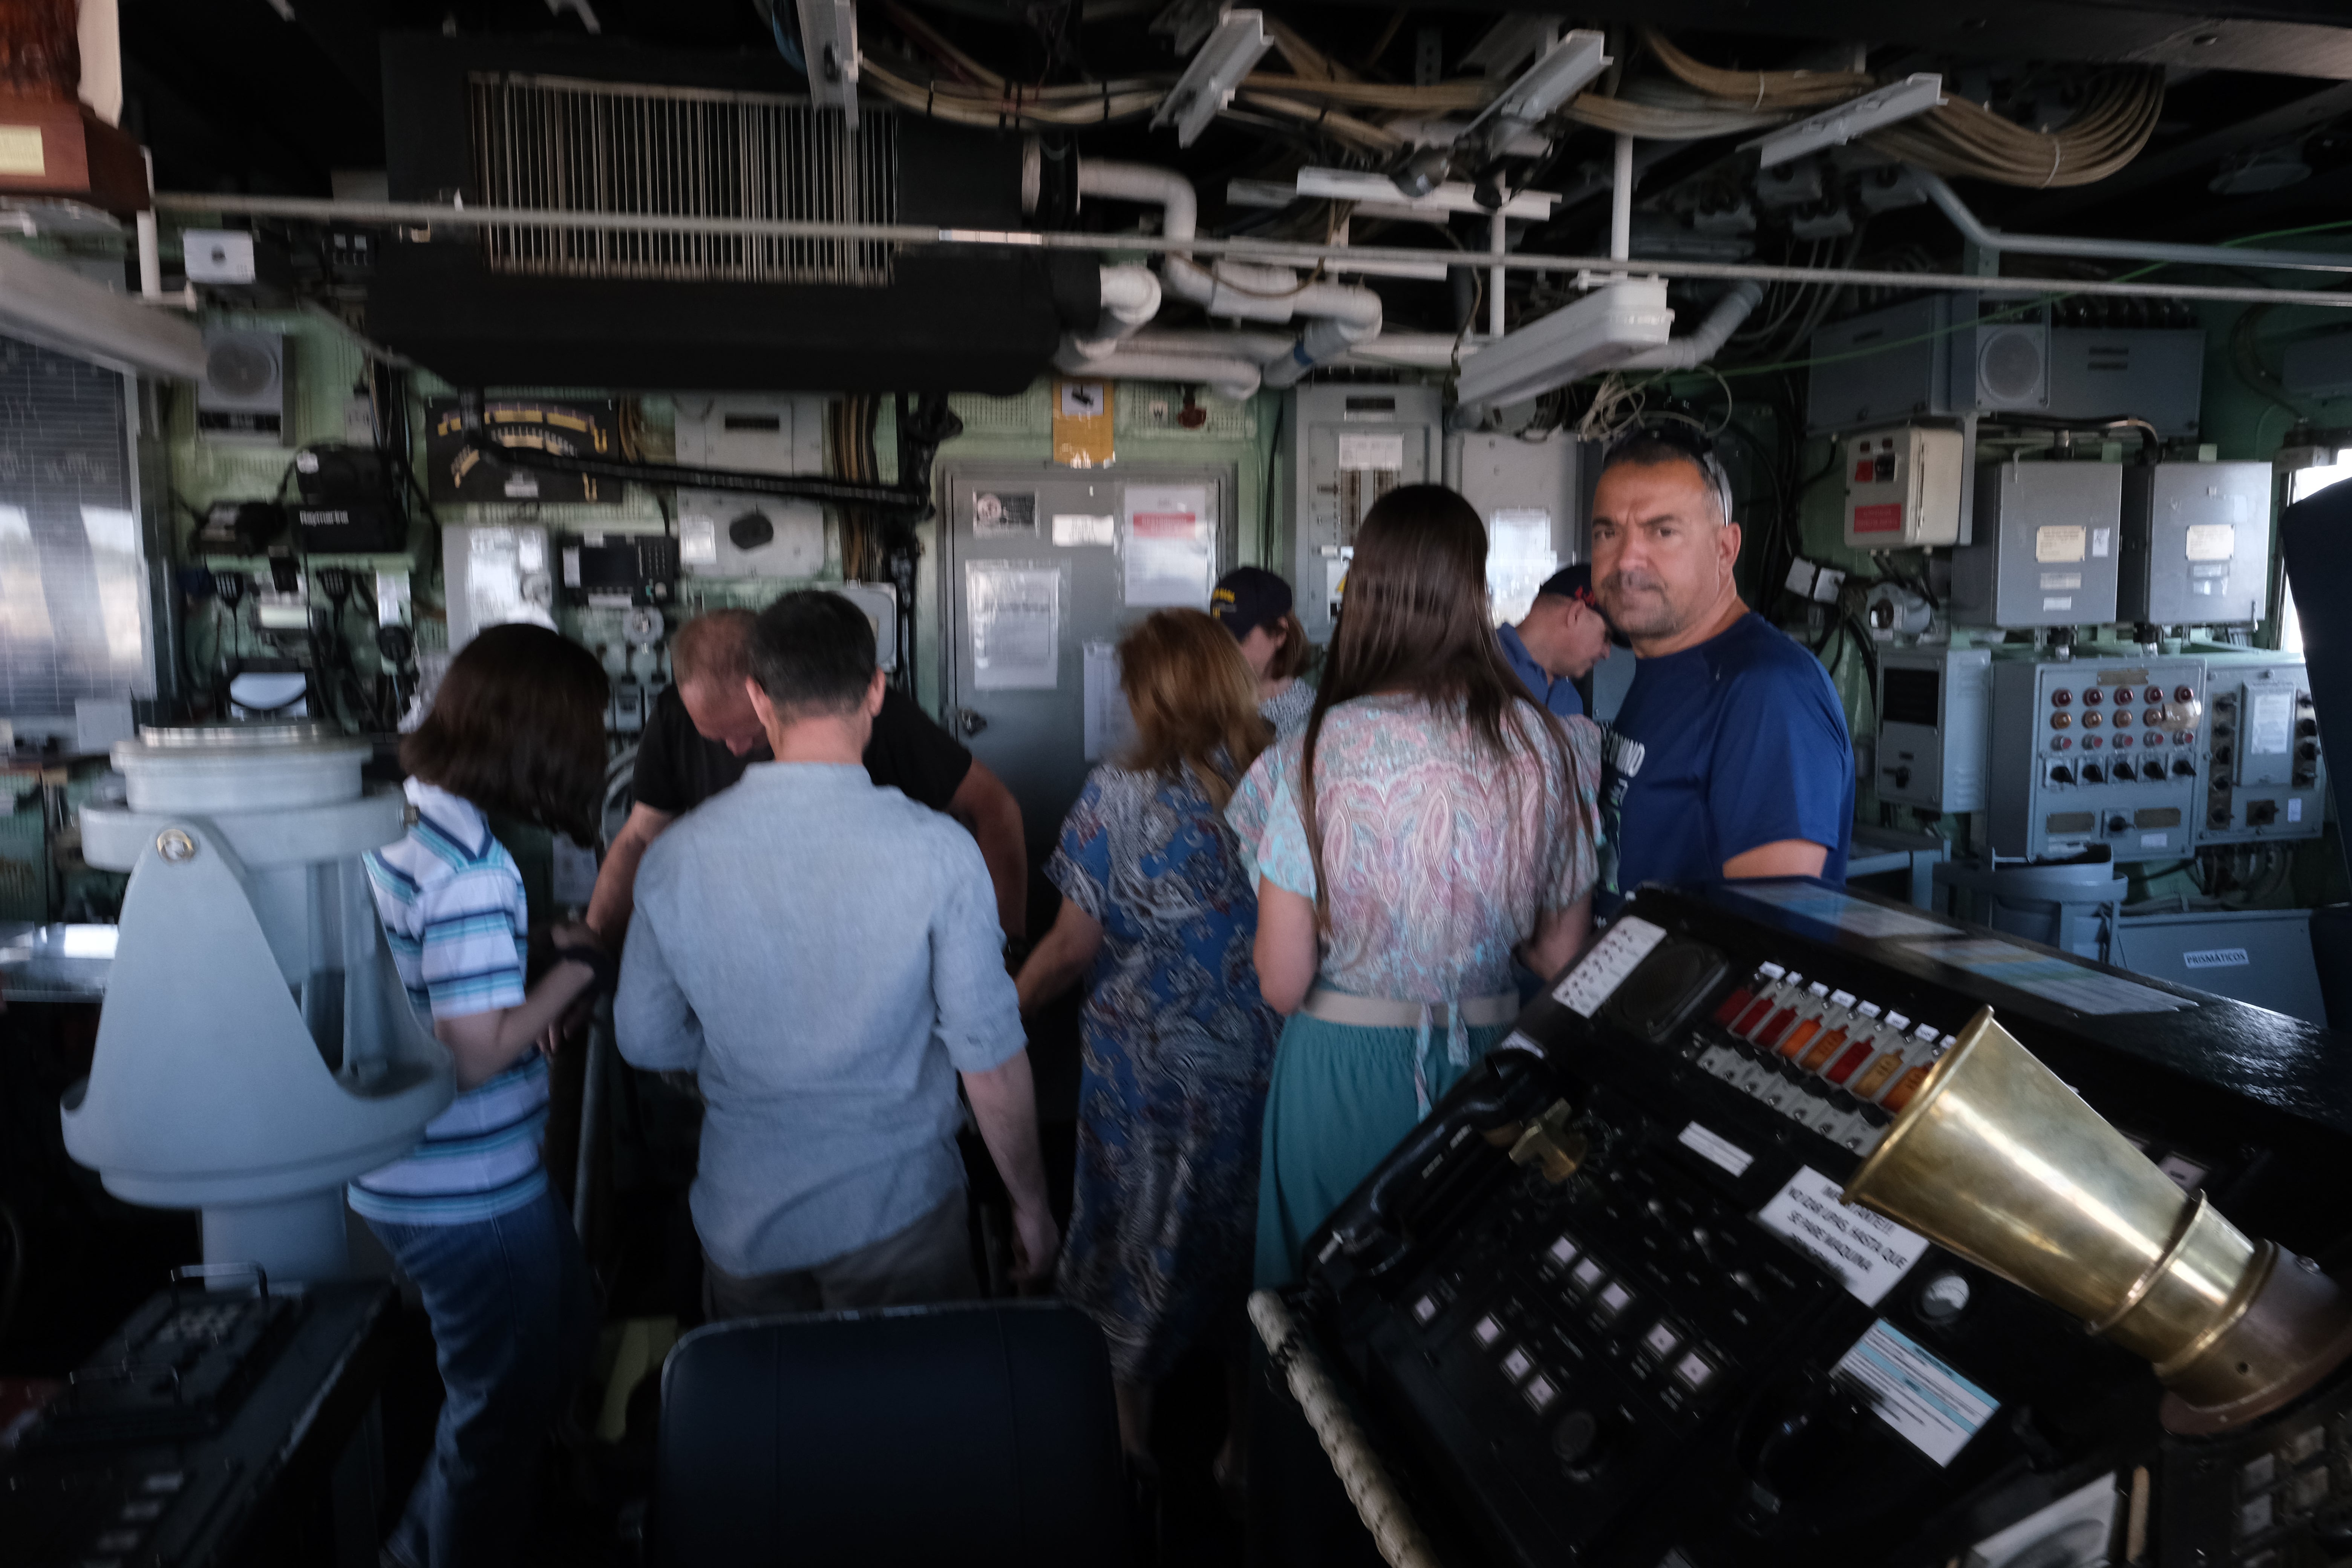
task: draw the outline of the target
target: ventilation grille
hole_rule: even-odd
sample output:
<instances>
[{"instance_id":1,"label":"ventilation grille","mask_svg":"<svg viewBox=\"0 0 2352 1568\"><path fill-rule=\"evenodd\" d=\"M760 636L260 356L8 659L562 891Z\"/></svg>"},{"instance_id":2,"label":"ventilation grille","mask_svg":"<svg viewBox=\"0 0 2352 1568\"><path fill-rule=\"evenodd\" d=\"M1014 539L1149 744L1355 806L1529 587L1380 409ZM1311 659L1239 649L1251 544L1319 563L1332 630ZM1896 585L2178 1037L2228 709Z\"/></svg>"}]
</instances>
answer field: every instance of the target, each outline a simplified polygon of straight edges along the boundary
<instances>
[{"instance_id":1,"label":"ventilation grille","mask_svg":"<svg viewBox=\"0 0 2352 1568\"><path fill-rule=\"evenodd\" d=\"M866 114L856 133L799 98L509 74L477 74L468 80L478 198L487 205L599 214L885 224L896 221L897 129L894 116ZM655 233L587 226L580 228L490 227L482 232L493 271L595 278L888 286L896 247L882 242Z\"/></svg>"}]
</instances>

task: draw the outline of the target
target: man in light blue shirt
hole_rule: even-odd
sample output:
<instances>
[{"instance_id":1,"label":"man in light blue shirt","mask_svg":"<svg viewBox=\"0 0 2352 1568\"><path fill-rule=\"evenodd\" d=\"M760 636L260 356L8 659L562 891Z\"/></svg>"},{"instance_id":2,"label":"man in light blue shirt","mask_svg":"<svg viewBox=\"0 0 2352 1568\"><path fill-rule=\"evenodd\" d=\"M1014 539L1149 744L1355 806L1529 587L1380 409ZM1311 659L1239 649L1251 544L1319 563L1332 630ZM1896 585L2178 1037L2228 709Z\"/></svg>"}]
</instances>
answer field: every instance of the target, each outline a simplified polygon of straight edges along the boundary
<instances>
[{"instance_id":1,"label":"man in light blue shirt","mask_svg":"<svg viewBox=\"0 0 2352 1568\"><path fill-rule=\"evenodd\" d=\"M1527 616L1517 625L1499 627L1496 636L1505 660L1536 700L1560 718L1582 715L1585 707L1574 683L1585 679L1599 661L1609 657L1611 627L1593 594L1591 566L1578 563L1557 571L1541 584Z\"/></svg>"},{"instance_id":2,"label":"man in light blue shirt","mask_svg":"<svg viewBox=\"0 0 2352 1568\"><path fill-rule=\"evenodd\" d=\"M1045 1194L1031 1074L987 865L971 837L953 821L871 782L861 761L884 691L864 613L836 594L787 594L758 618L747 689L776 757L677 822L646 850L614 1010L620 1053L639 1068L696 1071L708 1109L690 1206L706 1257L706 1300L713 1318L933 1301L976 1294L966 1222L958 1079L1013 1200L1017 1280L1044 1279L1059 1245Z\"/></svg>"}]
</instances>

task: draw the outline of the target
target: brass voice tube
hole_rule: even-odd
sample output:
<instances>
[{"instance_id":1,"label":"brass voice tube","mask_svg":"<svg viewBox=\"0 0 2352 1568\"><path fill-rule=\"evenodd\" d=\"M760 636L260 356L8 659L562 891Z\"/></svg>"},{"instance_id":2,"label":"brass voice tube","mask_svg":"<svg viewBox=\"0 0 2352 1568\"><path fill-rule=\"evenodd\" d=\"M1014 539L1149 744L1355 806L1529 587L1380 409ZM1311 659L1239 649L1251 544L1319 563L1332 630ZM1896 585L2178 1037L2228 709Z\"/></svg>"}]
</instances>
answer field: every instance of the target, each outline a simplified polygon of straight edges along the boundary
<instances>
[{"instance_id":1,"label":"brass voice tube","mask_svg":"<svg viewBox=\"0 0 2352 1568\"><path fill-rule=\"evenodd\" d=\"M2180 1433L2224 1429L2267 1412L2316 1384L2352 1352L2352 1309L2332 1282L2269 1242L2252 1240L2199 1195L2188 1196L1997 1023L1990 1007L1979 1012L1844 1190L1843 1198L1897 1221L2082 1319L2094 1330L2149 1362L2168 1391L2164 1424Z\"/></svg>"}]
</instances>

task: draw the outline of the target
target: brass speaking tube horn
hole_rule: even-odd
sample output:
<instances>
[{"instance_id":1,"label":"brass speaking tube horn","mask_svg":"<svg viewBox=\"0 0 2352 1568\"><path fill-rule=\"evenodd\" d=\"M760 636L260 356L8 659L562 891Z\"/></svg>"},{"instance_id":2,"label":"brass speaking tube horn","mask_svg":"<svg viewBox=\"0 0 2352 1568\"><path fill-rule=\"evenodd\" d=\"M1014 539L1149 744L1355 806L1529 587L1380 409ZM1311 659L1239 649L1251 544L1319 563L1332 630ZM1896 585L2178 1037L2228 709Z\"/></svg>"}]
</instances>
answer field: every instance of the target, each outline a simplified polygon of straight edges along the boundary
<instances>
[{"instance_id":1,"label":"brass speaking tube horn","mask_svg":"<svg viewBox=\"0 0 2352 1568\"><path fill-rule=\"evenodd\" d=\"M2092 1330L2150 1362L2168 1393L2161 1419L2174 1433L2212 1433L2256 1418L2315 1385L2352 1352L2352 1308L2332 1280L2271 1242L2252 1240L2212 1208L2201 1193L2189 1197L1998 1024L1989 1007L1979 1012L1843 1190L1843 1197L1907 1226L2085 1321Z\"/></svg>"}]
</instances>

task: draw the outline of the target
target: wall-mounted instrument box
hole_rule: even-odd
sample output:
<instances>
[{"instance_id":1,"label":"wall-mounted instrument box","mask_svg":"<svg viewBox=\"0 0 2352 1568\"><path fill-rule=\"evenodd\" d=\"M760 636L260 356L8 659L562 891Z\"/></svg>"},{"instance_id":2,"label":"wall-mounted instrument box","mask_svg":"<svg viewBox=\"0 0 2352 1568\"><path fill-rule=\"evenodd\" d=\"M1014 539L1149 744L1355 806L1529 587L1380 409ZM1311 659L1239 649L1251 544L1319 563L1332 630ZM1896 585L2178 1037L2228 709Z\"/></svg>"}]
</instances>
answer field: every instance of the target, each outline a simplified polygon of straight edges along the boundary
<instances>
[{"instance_id":1,"label":"wall-mounted instrument box","mask_svg":"<svg viewBox=\"0 0 2352 1568\"><path fill-rule=\"evenodd\" d=\"M2097 461L2011 462L1980 465L1976 475L1974 540L1954 551L1952 616L1958 626L2022 628L2106 624L2116 620L2124 467Z\"/></svg>"},{"instance_id":2,"label":"wall-mounted instrument box","mask_svg":"<svg viewBox=\"0 0 2352 1568\"><path fill-rule=\"evenodd\" d=\"M1975 812L1984 805L1990 648L1918 647L1883 648L1879 660L1875 793L1881 800L1942 813Z\"/></svg>"},{"instance_id":3,"label":"wall-mounted instrument box","mask_svg":"<svg viewBox=\"0 0 2352 1568\"><path fill-rule=\"evenodd\" d=\"M1304 385L1296 390L1286 427L1286 457L1294 487L1294 589L1296 611L1310 640L1328 642L1358 526L1377 500L1398 487L1431 481L1442 474L1442 391L1428 385L1347 384Z\"/></svg>"},{"instance_id":4,"label":"wall-mounted instrument box","mask_svg":"<svg viewBox=\"0 0 2352 1568\"><path fill-rule=\"evenodd\" d=\"M2273 471L2269 462L2183 463L2129 466L2124 469L2124 518L2117 614L2125 621L2167 626L2252 625L2263 619L2268 605Z\"/></svg>"}]
</instances>

